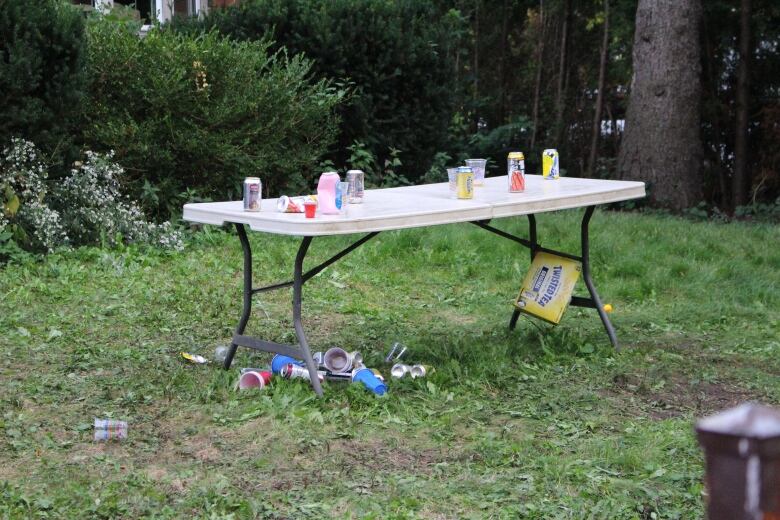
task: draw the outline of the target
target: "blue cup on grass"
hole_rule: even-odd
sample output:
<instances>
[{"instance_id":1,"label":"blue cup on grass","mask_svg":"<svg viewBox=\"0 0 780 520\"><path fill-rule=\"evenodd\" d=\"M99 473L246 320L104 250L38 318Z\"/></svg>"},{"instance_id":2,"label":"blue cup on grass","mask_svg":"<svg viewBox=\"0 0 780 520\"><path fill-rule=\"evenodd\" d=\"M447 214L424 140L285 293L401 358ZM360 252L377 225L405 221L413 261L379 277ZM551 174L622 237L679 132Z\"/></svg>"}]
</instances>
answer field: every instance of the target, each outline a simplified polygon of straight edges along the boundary
<instances>
[{"instance_id":1,"label":"blue cup on grass","mask_svg":"<svg viewBox=\"0 0 780 520\"><path fill-rule=\"evenodd\" d=\"M369 390L378 395L383 395L386 393L387 389L386 385L380 380L376 376L369 368L364 368L355 372L352 377L352 381L361 383Z\"/></svg>"},{"instance_id":2,"label":"blue cup on grass","mask_svg":"<svg viewBox=\"0 0 780 520\"><path fill-rule=\"evenodd\" d=\"M292 364L300 366L304 366L304 362L287 356L277 354L272 358L271 367L273 374L279 374L284 366L288 364Z\"/></svg>"}]
</instances>

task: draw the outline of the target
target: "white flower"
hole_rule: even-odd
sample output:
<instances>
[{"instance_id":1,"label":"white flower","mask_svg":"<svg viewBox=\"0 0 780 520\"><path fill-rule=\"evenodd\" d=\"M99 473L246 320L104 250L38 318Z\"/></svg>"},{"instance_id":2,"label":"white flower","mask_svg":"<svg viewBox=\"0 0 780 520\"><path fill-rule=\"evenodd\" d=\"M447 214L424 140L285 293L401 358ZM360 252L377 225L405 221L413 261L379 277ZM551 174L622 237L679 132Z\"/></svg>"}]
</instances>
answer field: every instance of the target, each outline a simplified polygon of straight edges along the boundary
<instances>
[{"instance_id":1,"label":"white flower","mask_svg":"<svg viewBox=\"0 0 780 520\"><path fill-rule=\"evenodd\" d=\"M67 247L71 242L80 244L99 243L104 239L113 247L120 241L152 244L176 250L183 249L182 235L168 222L159 225L146 221L138 204L121 195L119 179L124 175L124 170L117 164L112 162L113 151L103 155L87 150L85 163L76 162L68 177L53 185L50 193L45 182L47 172L34 145L28 141L14 138L10 147L3 150L0 160L0 187L7 186L19 197L21 205L13 220L19 223L38 248L50 252L59 247ZM0 232L8 225L9 221L0 212Z\"/></svg>"}]
</instances>

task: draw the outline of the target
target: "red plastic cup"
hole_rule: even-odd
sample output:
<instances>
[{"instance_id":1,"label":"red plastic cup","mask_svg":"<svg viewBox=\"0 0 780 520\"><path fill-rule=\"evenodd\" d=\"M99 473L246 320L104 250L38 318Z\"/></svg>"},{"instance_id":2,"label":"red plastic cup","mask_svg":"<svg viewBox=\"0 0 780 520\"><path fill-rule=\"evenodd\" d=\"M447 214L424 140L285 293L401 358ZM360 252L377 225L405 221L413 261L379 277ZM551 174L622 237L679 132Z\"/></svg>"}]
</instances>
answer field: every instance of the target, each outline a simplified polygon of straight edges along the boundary
<instances>
[{"instance_id":1,"label":"red plastic cup","mask_svg":"<svg viewBox=\"0 0 780 520\"><path fill-rule=\"evenodd\" d=\"M263 389L270 381L270 374L267 372L258 372L252 371L242 374L239 380L238 387L241 390L252 388L256 388Z\"/></svg>"},{"instance_id":2,"label":"red plastic cup","mask_svg":"<svg viewBox=\"0 0 780 520\"><path fill-rule=\"evenodd\" d=\"M304 203L305 217L308 218L314 218L315 216L316 209L317 205L315 202L310 202L308 201Z\"/></svg>"}]
</instances>

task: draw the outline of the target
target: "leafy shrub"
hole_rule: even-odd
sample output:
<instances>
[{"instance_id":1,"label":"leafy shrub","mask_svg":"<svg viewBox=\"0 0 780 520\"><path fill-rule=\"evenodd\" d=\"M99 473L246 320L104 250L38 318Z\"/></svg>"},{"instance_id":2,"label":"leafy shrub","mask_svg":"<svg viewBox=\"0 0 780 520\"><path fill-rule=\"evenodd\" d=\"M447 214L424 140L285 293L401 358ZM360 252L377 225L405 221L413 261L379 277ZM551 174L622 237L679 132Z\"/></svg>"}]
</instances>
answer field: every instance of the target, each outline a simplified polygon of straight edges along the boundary
<instances>
[{"instance_id":1,"label":"leafy shrub","mask_svg":"<svg viewBox=\"0 0 780 520\"><path fill-rule=\"evenodd\" d=\"M78 122L77 118L84 89L84 21L79 12L60 0L2 0L0 4L0 111L0 143L8 143L13 136L22 136L37 143L41 150L61 164L68 164L79 153L71 137Z\"/></svg>"},{"instance_id":2,"label":"leafy shrub","mask_svg":"<svg viewBox=\"0 0 780 520\"><path fill-rule=\"evenodd\" d=\"M124 26L97 19L88 27L90 104L86 113L85 142L94 150L115 150L117 160L125 167L132 194L156 203L157 215L167 215L179 210L183 192L191 196L193 189L205 197L235 196L240 192L241 182L246 175L260 175L267 191L277 192L288 185L292 191L311 184L316 173L313 168L334 137L336 128L334 109L343 94L324 81L314 83L307 80L311 63L300 56L289 59L282 53L269 53L269 42L232 42L213 32L196 37L154 30L141 39Z\"/></svg>"},{"instance_id":3,"label":"leafy shrub","mask_svg":"<svg viewBox=\"0 0 780 520\"><path fill-rule=\"evenodd\" d=\"M350 158L349 146L360 141L381 168L391 157L393 148L404 165L401 174L416 180L426 172L436 151L444 148L457 94L455 63L463 20L454 11L443 16L432 2L371 0L249 0L233 8L213 10L202 21L180 20L175 27L182 31L205 31L216 28L222 33L241 40L260 40L271 37L277 48L285 48L291 53L303 53L314 61L314 73L321 78L329 78L354 90L351 103L340 108L342 119L338 147L330 158L340 165Z\"/></svg>"},{"instance_id":4,"label":"leafy shrub","mask_svg":"<svg viewBox=\"0 0 780 520\"><path fill-rule=\"evenodd\" d=\"M407 185L411 184L408 178L398 171L403 164L399 157L400 150L393 148L388 149L389 155L384 159L383 164L379 164L379 159L369 150L365 143L358 141L347 147L349 154L347 161L351 168L363 170L366 175L366 184L371 187L393 187ZM342 169L346 171L347 167Z\"/></svg>"},{"instance_id":5,"label":"leafy shrub","mask_svg":"<svg viewBox=\"0 0 780 520\"><path fill-rule=\"evenodd\" d=\"M57 248L101 242L113 247L121 242L145 243L178 250L182 247L181 235L167 222L159 225L147 222L137 204L120 194L119 180L123 175L123 169L111 161L112 155L103 155L87 152L86 163L77 162L67 177L52 184L47 183L48 172L34 143L20 139L13 139L9 148L4 149L0 161L0 200L2 207L0 214L0 260L17 251L20 246L28 250L50 252Z\"/></svg>"}]
</instances>

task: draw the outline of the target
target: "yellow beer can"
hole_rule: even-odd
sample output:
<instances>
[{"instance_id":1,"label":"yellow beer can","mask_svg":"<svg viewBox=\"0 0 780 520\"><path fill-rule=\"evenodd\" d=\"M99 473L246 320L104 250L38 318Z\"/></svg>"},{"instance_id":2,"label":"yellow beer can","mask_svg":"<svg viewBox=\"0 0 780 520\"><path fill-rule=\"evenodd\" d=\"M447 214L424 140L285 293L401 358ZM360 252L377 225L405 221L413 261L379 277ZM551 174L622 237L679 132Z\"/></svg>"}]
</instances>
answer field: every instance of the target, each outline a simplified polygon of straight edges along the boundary
<instances>
[{"instance_id":1,"label":"yellow beer can","mask_svg":"<svg viewBox=\"0 0 780 520\"><path fill-rule=\"evenodd\" d=\"M456 175L457 189L457 199L472 199L474 195L474 174L472 169L466 166L458 167Z\"/></svg>"},{"instance_id":2,"label":"yellow beer can","mask_svg":"<svg viewBox=\"0 0 780 520\"><path fill-rule=\"evenodd\" d=\"M559 155L556 149L545 149L542 154L543 170L543 178L547 180L556 180L560 177Z\"/></svg>"}]
</instances>

